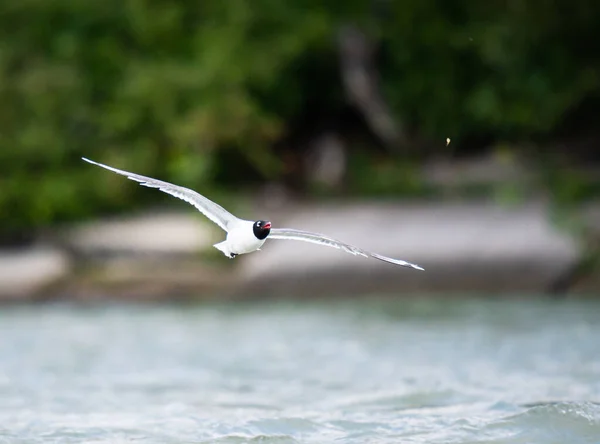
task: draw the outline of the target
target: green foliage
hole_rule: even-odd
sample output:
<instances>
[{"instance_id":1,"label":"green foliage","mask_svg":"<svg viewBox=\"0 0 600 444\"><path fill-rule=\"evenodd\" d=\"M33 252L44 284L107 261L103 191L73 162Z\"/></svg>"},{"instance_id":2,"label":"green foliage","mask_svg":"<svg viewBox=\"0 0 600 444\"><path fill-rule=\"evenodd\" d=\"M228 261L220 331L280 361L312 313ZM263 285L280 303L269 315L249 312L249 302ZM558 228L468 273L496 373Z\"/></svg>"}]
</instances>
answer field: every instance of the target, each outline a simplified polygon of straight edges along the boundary
<instances>
[{"instance_id":1,"label":"green foliage","mask_svg":"<svg viewBox=\"0 0 600 444\"><path fill-rule=\"evenodd\" d=\"M587 45L598 38L597 24L600 17L600 6L590 1L574 2L567 8L557 7L555 2L541 0L525 2L475 2L463 0L445 2L412 0L407 2L393 2L384 26L386 64L383 65L386 91L398 114L408 118L429 136L440 138L447 134L460 137L479 132L493 134L497 137L519 138L549 133L565 114L590 94L597 95L600 84L598 51L598 43Z\"/></svg>"},{"instance_id":2,"label":"green foliage","mask_svg":"<svg viewBox=\"0 0 600 444\"><path fill-rule=\"evenodd\" d=\"M81 156L208 191L217 185L215 173L224 169L217 154L232 149L245 161L252 174L274 179L285 173L271 148L300 116L316 111L309 107L315 102L331 111L344 107L340 81L336 37L340 24L357 23L381 46L378 61L383 91L397 118L417 129L424 136L443 141L449 135L455 140L482 133L514 138L549 135L565 114L585 98L597 94L600 5L590 0L575 2L562 9L548 0L510 3L457 0L352 0L343 4L304 0L205 0L198 2L155 0L92 1L76 0L4 0L0 17L0 211L3 215L0 232L5 235L45 224L141 205L151 196L109 174L102 174L79 160ZM397 166L379 167L384 180L363 182L375 192L385 194L388 177L403 177L407 160L401 160ZM419 190L414 177L409 177L408 190ZM354 187L361 188L361 178L356 179Z\"/></svg>"}]
</instances>

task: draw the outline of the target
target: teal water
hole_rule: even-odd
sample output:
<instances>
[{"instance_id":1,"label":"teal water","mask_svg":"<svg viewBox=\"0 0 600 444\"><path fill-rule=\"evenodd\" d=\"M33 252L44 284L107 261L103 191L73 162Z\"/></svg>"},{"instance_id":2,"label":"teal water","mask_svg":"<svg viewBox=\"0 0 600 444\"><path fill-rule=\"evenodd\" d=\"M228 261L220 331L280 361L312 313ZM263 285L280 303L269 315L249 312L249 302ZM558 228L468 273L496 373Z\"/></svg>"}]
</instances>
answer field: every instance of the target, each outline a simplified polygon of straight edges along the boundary
<instances>
[{"instance_id":1,"label":"teal water","mask_svg":"<svg viewBox=\"0 0 600 444\"><path fill-rule=\"evenodd\" d=\"M61 304L0 309L0 443L7 443L331 443L600 443L600 378L600 303L588 301L502 300L390 300L367 298L357 301L257 303L187 306L130 306L77 307Z\"/></svg>"}]
</instances>

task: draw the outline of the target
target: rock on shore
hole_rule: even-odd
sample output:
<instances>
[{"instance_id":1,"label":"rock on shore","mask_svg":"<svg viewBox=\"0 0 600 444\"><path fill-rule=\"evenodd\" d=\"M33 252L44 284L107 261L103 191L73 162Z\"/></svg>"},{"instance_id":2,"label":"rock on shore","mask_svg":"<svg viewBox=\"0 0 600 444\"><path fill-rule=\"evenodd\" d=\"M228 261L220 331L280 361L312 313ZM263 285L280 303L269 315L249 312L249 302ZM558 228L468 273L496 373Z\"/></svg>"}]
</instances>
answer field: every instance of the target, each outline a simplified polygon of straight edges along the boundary
<instances>
[{"instance_id":1,"label":"rock on shore","mask_svg":"<svg viewBox=\"0 0 600 444\"><path fill-rule=\"evenodd\" d=\"M297 209L286 216L280 224L319 232L382 254L414 262L425 268L425 272L393 266L382 262L342 253L338 250L290 241L272 241L260 252L247 258L242 265L242 283L247 291L302 294L325 291L358 293L373 291L400 292L544 292L554 279L574 264L579 255L576 243L567 233L558 231L550 222L547 208L540 203L514 207L477 203L451 204L362 204L362 205L316 206Z\"/></svg>"}]
</instances>

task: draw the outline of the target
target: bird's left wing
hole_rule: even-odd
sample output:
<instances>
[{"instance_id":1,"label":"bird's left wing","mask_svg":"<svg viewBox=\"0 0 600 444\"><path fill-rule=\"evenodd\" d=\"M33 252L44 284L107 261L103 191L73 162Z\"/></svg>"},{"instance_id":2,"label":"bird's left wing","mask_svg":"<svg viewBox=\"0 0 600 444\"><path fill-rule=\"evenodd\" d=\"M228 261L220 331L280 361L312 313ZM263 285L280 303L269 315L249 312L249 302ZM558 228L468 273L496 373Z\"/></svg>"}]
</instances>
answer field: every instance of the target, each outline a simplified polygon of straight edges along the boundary
<instances>
[{"instance_id":1,"label":"bird's left wing","mask_svg":"<svg viewBox=\"0 0 600 444\"><path fill-rule=\"evenodd\" d=\"M423 268L415 264L401 260L391 258L367 251L352 245L345 243L324 235L300 230L285 228L272 228L267 239L295 240L307 242L331 247L339 249L351 254L366 257L371 257L379 260L397 265L408 267L423 271Z\"/></svg>"},{"instance_id":2,"label":"bird's left wing","mask_svg":"<svg viewBox=\"0 0 600 444\"><path fill-rule=\"evenodd\" d=\"M113 172L124 176L139 183L144 186L157 189L180 199L194 206L210 220L227 232L230 225L240 219L230 213L222 207L204 196L190 189L138 174L122 170L93 161L86 158L81 158L85 161L91 164L99 166Z\"/></svg>"}]
</instances>

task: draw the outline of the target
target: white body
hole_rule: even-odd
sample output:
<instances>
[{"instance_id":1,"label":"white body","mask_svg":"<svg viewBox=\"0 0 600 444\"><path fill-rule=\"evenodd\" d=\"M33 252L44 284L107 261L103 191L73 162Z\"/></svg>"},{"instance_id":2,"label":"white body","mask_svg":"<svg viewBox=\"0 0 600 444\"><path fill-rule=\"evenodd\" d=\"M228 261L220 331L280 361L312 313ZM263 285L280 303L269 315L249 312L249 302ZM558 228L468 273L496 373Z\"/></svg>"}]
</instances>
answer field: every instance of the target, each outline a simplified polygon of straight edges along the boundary
<instances>
[{"instance_id":1,"label":"white body","mask_svg":"<svg viewBox=\"0 0 600 444\"><path fill-rule=\"evenodd\" d=\"M266 238L261 240L255 237L253 230L254 221L238 220L229 229L225 241L215 244L214 247L221 251L227 257L232 258L231 254L237 255L249 253L260 249L266 240Z\"/></svg>"}]
</instances>

